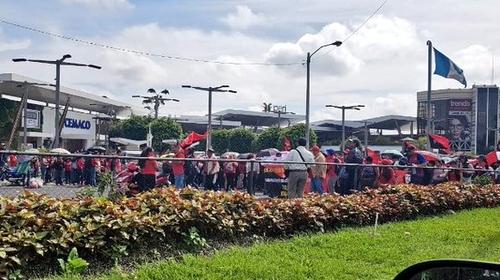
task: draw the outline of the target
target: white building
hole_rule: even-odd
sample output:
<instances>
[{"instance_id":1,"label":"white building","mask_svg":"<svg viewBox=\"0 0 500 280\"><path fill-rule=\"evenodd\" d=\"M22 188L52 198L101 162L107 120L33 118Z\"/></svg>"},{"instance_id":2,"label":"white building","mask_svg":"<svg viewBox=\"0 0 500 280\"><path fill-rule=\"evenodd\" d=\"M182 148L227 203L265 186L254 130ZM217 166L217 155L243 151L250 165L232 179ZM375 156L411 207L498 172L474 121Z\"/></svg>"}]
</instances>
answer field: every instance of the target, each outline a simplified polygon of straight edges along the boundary
<instances>
[{"instance_id":1,"label":"white building","mask_svg":"<svg viewBox=\"0 0 500 280\"><path fill-rule=\"evenodd\" d=\"M71 151L86 149L96 144L98 139L102 140L106 137L99 127L100 121L95 117L114 117L123 118L128 117L132 113L142 113L141 109L120 101L114 100L104 96L64 87L60 89L60 107L62 112L67 103L68 109L61 134L61 146ZM54 140L55 126L55 88L48 86L37 86L33 85L28 87L27 135L29 143L36 147L42 147L45 142ZM6 99L20 102L26 91L26 87L20 87L25 81L31 83L48 83L28 77L11 73L0 74L0 99ZM22 127L24 122L20 119L21 126L18 135L22 141L24 135Z\"/></svg>"}]
</instances>

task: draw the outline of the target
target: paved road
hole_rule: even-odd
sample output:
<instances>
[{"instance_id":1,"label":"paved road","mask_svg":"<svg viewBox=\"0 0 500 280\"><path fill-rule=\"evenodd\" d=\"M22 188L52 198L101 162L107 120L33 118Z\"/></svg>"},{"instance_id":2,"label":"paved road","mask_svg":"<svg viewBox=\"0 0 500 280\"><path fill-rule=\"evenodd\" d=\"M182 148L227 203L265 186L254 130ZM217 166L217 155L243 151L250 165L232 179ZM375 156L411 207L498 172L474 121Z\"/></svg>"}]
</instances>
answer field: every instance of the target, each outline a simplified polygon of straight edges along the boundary
<instances>
[{"instance_id":1,"label":"paved road","mask_svg":"<svg viewBox=\"0 0 500 280\"><path fill-rule=\"evenodd\" d=\"M45 185L41 188L35 189L31 189L25 188L21 186L13 186L3 181L0 185L0 196L4 196L13 197L17 196L25 190L42 194L46 194L52 197L59 198L70 198L75 197L77 193L84 189L83 187L71 186L56 186L55 184L51 183Z\"/></svg>"}]
</instances>

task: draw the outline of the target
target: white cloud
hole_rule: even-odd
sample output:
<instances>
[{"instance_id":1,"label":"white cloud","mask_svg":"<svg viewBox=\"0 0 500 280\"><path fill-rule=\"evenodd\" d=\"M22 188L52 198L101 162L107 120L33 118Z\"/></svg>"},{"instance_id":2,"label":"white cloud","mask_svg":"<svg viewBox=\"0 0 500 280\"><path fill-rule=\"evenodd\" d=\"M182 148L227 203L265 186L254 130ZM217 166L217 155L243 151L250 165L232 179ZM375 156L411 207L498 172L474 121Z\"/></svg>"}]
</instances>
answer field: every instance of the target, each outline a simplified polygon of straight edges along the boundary
<instances>
[{"instance_id":1,"label":"white cloud","mask_svg":"<svg viewBox=\"0 0 500 280\"><path fill-rule=\"evenodd\" d=\"M127 0L59 0L65 4L76 4L85 6L89 8L96 9L105 9L109 10L114 9L130 9L134 8L134 5L132 4Z\"/></svg>"},{"instance_id":2,"label":"white cloud","mask_svg":"<svg viewBox=\"0 0 500 280\"><path fill-rule=\"evenodd\" d=\"M227 15L221 19L225 24L234 29L246 29L253 26L260 25L265 22L265 18L263 15L254 13L248 6L237 6L235 12Z\"/></svg>"},{"instance_id":3,"label":"white cloud","mask_svg":"<svg viewBox=\"0 0 500 280\"><path fill-rule=\"evenodd\" d=\"M492 52L488 47L476 44L463 49L456 52L453 57L450 57L456 64L464 70L464 73L469 85L472 85L473 83L480 84L488 84L491 82Z\"/></svg>"},{"instance_id":4,"label":"white cloud","mask_svg":"<svg viewBox=\"0 0 500 280\"><path fill-rule=\"evenodd\" d=\"M18 40L7 42L0 42L0 52L6 51L10 51L17 50L25 49L29 48L31 44L31 40L27 39L23 39L25 40Z\"/></svg>"},{"instance_id":5,"label":"white cloud","mask_svg":"<svg viewBox=\"0 0 500 280\"><path fill-rule=\"evenodd\" d=\"M414 55L418 44L421 40L415 25L404 19L394 17L376 16L356 34L340 47L331 46L323 49L313 56L314 71L326 75L341 76L359 72L364 65L371 62L392 60L397 57L407 58ZM348 26L338 23L331 23L322 28L319 32L312 34L305 34L295 43L276 43L266 54L268 61L276 63L299 61L304 60L307 52L311 52L323 45L345 38L355 30L356 25Z\"/></svg>"}]
</instances>

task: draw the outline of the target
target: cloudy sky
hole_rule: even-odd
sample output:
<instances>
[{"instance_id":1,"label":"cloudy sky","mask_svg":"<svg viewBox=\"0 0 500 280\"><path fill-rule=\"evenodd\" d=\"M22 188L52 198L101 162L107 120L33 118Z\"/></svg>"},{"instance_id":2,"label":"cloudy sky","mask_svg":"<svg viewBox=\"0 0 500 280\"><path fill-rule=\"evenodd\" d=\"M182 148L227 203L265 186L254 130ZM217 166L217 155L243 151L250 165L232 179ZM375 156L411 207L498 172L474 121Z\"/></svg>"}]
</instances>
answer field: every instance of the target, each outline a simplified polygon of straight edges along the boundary
<instances>
[{"instance_id":1,"label":"cloudy sky","mask_svg":"<svg viewBox=\"0 0 500 280\"><path fill-rule=\"evenodd\" d=\"M214 110L233 109L259 110L263 101L288 106L289 110L303 115L305 111L305 66L301 64L307 53L326 43L347 38L382 2L377 0L334 1L284 0L263 1L181 0L156 1L150 0L35 0L15 1L1 0L0 18L40 29L81 39L133 50L213 61L232 62L297 63L289 66L229 65L181 61L114 51L42 35L0 23L0 73L13 72L48 81L54 79L54 71L45 65L10 62L13 57L56 59L67 53L73 54L71 61L102 65L103 69L65 68L62 75L62 85L133 102L131 95L145 93L147 88L169 89L172 97L181 99L181 103L164 105L160 114L207 114L207 98L203 93L181 88L182 83L203 86L230 85L238 94L219 94L214 96ZM497 11L500 6L498 0L467 1L445 0L389 0L376 16L369 21L340 47L325 48L314 56L311 67L312 120L341 117L339 112L324 108L325 104L366 104L366 109L347 115L350 120L389 114L416 115L416 91L426 89L427 39L432 40L435 47L454 60L464 71L469 84L491 84L492 58L500 41ZM458 82L433 76L433 89L462 87Z\"/></svg>"}]
</instances>

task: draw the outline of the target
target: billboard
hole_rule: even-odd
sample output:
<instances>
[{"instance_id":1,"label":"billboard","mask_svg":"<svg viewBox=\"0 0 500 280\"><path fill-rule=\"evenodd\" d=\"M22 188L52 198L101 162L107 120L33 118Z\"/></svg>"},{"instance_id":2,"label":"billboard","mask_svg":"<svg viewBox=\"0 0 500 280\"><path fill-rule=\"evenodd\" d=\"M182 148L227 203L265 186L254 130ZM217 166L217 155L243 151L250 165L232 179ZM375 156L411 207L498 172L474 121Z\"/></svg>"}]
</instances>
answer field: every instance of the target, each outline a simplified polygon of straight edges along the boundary
<instances>
[{"instance_id":1,"label":"billboard","mask_svg":"<svg viewBox=\"0 0 500 280\"><path fill-rule=\"evenodd\" d=\"M451 149L455 151L471 151L471 129L472 107L472 103L471 99L449 99L448 122L448 126L447 135L451 145Z\"/></svg>"}]
</instances>

